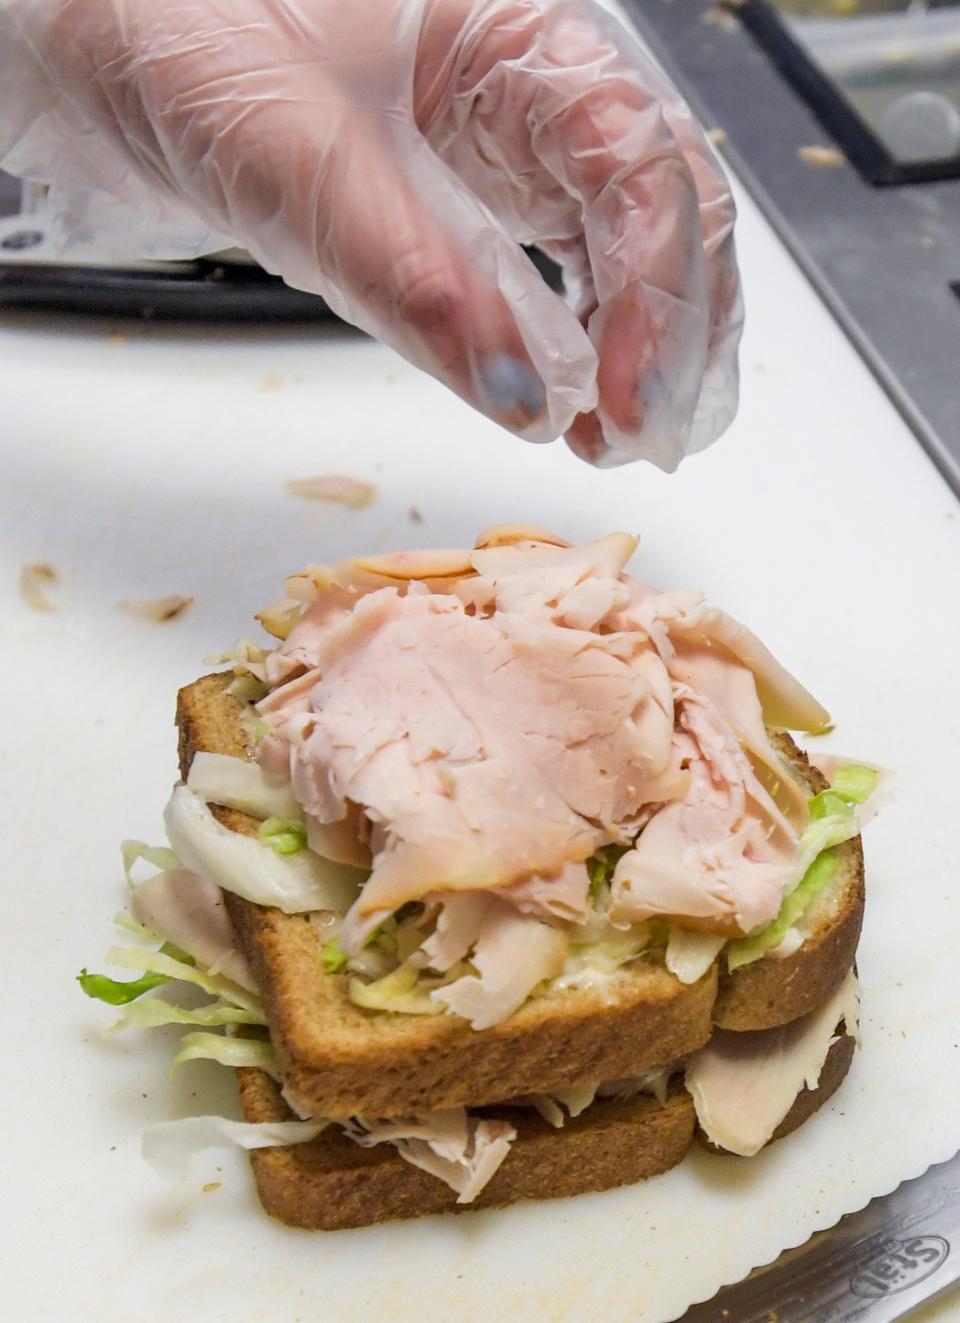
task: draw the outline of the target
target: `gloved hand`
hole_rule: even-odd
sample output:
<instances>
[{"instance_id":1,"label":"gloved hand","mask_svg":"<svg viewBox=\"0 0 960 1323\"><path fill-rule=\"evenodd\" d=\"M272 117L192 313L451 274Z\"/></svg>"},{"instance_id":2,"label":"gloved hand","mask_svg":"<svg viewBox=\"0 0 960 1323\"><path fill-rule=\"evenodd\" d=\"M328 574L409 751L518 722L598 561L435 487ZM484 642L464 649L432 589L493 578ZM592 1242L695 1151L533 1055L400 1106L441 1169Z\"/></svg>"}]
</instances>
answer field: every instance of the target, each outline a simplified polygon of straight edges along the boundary
<instances>
[{"instance_id":1,"label":"gloved hand","mask_svg":"<svg viewBox=\"0 0 960 1323\"><path fill-rule=\"evenodd\" d=\"M87 255L186 256L237 243L294 287L322 294L341 316L385 341L494 419L532 441L565 435L576 452L597 464L645 457L668 470L723 431L736 408L736 350L742 318L732 234L734 207L722 173L685 105L621 25L587 0L6 0L0 0L0 167L50 183L61 249ZM563 264L574 307L550 292L517 244L536 243Z\"/></svg>"}]
</instances>

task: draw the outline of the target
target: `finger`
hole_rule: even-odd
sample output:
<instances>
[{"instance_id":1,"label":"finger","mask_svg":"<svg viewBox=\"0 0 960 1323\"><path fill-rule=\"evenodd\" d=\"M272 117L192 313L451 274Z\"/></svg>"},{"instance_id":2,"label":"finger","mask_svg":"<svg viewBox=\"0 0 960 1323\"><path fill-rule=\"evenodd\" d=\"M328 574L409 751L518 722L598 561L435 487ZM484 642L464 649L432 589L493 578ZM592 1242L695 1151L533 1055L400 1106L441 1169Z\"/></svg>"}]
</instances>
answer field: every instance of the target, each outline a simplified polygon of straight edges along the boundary
<instances>
[{"instance_id":1,"label":"finger","mask_svg":"<svg viewBox=\"0 0 960 1323\"><path fill-rule=\"evenodd\" d=\"M542 247L573 264L583 295L577 312L588 315L591 338L600 348L599 391L605 432L625 434L625 446L634 457L639 450L673 468L678 414L688 422L693 417L707 334L695 320L707 303L695 185L690 170L661 113L658 95L649 87L644 66L622 58L587 6L565 3L542 6L519 0L497 6L493 16L461 0L458 58L430 56L441 41L421 42L424 76L418 83L418 112L433 142L461 170L517 237L535 237ZM450 3L435 7L452 23Z\"/></svg>"},{"instance_id":2,"label":"finger","mask_svg":"<svg viewBox=\"0 0 960 1323\"><path fill-rule=\"evenodd\" d=\"M717 393L729 393L730 362L714 371L713 357L736 345L739 299L731 237L734 210L722 173L683 103L621 28L587 4L558 3L544 7L520 0L500 4L492 16L465 0L429 6L417 83L418 117L437 149L461 171L515 237L534 241L575 268L582 315L595 293L602 306L590 332L601 350L600 392L609 430L630 433L626 441L635 455L638 429L650 454L657 434L668 438L660 460L671 468L676 461L676 440L689 432L702 377L716 376ZM462 28L455 57L429 25L430 10ZM582 221L597 271L584 278ZM702 349L704 309L708 320L706 364ZM693 354L683 351L684 336L695 344Z\"/></svg>"},{"instance_id":3,"label":"finger","mask_svg":"<svg viewBox=\"0 0 960 1323\"><path fill-rule=\"evenodd\" d=\"M743 306L733 237L736 209L728 181L699 124L673 86L649 61L646 73L648 84L661 100L664 118L691 170L698 194L700 229L706 267L709 310L707 358L687 450L701 449L722 433L735 415L738 391L737 353L743 322ZM628 60L638 63L646 58L635 39L619 25L603 15L611 40ZM617 327L613 336L615 342L620 331Z\"/></svg>"},{"instance_id":4,"label":"finger","mask_svg":"<svg viewBox=\"0 0 960 1323\"><path fill-rule=\"evenodd\" d=\"M703 448L723 432L735 416L738 399L738 367L737 356L744 314L734 239L736 209L733 197L721 167L699 124L673 89L666 85L664 104L665 116L692 169L699 197L701 230L707 267L710 307L710 326L707 361L689 446L691 452Z\"/></svg>"},{"instance_id":5,"label":"finger","mask_svg":"<svg viewBox=\"0 0 960 1323\"><path fill-rule=\"evenodd\" d=\"M595 352L572 312L547 288L527 258L434 155L415 131L381 134L380 124L359 126L351 122L349 152L336 152L310 206L322 219L316 242L291 251L281 270L287 279L309 289L319 267L324 276L321 290L340 314L393 346L506 427L530 439L548 440L563 432L583 404L595 400ZM294 223L287 232L305 235L308 225ZM263 248L265 259L281 242ZM566 365L565 376L558 377L557 364Z\"/></svg>"},{"instance_id":6,"label":"finger","mask_svg":"<svg viewBox=\"0 0 960 1323\"><path fill-rule=\"evenodd\" d=\"M563 279L564 297L577 316L582 325L586 326L599 305L585 242L581 235L575 238L562 240L539 239L537 245L542 252L561 267Z\"/></svg>"},{"instance_id":7,"label":"finger","mask_svg":"<svg viewBox=\"0 0 960 1323\"><path fill-rule=\"evenodd\" d=\"M737 354L743 321L743 308L733 237L736 210L729 187L699 126L668 84L663 83L664 114L693 173L698 195L701 233L706 264L710 318L706 361L686 448L687 453L703 448L721 434L735 417L738 394ZM600 394L618 425L628 426L631 379L629 359L623 348L630 343L632 313L621 302L612 306L606 321L598 375ZM616 462L616 452L608 453L599 424L582 416L566 436L573 451L594 464Z\"/></svg>"},{"instance_id":8,"label":"finger","mask_svg":"<svg viewBox=\"0 0 960 1323\"><path fill-rule=\"evenodd\" d=\"M534 150L579 202L599 306L590 323L590 337L599 348L599 415L607 447L628 458L640 452L671 470L685 451L704 371L709 334L707 282L696 186L692 172L661 111L660 89L646 63L623 57L603 16L582 5L559 4L547 10L540 49L544 70L558 65L561 72L539 77L532 113Z\"/></svg>"}]
</instances>

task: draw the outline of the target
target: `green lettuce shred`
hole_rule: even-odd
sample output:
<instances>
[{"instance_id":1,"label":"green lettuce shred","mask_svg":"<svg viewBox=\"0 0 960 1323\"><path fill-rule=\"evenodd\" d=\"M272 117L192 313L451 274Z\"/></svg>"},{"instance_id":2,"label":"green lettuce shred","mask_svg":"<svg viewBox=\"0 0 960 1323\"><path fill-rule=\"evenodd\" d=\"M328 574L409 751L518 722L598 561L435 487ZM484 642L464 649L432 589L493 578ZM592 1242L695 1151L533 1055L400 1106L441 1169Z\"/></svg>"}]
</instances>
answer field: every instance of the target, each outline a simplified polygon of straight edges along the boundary
<instances>
[{"instance_id":1,"label":"green lettuce shred","mask_svg":"<svg viewBox=\"0 0 960 1323\"><path fill-rule=\"evenodd\" d=\"M258 996L221 974L212 974L176 959L162 951L154 951L141 948L113 948L107 953L106 962L143 973L168 975L172 979L194 984L212 996L217 997L262 1016L262 1004Z\"/></svg>"},{"instance_id":2,"label":"green lettuce shred","mask_svg":"<svg viewBox=\"0 0 960 1323\"><path fill-rule=\"evenodd\" d=\"M146 1029L174 1023L204 1027L220 1027L230 1025L263 1025L263 1017L242 1008L218 1002L211 1003L191 1010L175 1005L161 998L148 998L128 1007L110 1028L110 1032L128 1028Z\"/></svg>"},{"instance_id":3,"label":"green lettuce shred","mask_svg":"<svg viewBox=\"0 0 960 1323\"><path fill-rule=\"evenodd\" d=\"M259 841L271 847L278 855L285 856L297 853L306 847L306 828L302 822L275 817L269 817L261 826L258 833Z\"/></svg>"},{"instance_id":4,"label":"green lettuce shred","mask_svg":"<svg viewBox=\"0 0 960 1323\"><path fill-rule=\"evenodd\" d=\"M785 897L777 918L760 931L730 942L726 952L730 971L760 958L779 943L837 871L841 858L838 846L858 833L859 826L853 806L864 803L876 787L879 775L874 769L859 764L842 764L837 768L832 786L809 800L811 822L801 840L800 852L809 862L798 885Z\"/></svg>"},{"instance_id":5,"label":"green lettuce shred","mask_svg":"<svg viewBox=\"0 0 960 1323\"><path fill-rule=\"evenodd\" d=\"M809 801L811 819L817 820L830 815L852 813L854 805L863 804L875 790L879 777L878 771L867 766L855 764L840 764L836 770L832 784Z\"/></svg>"},{"instance_id":6,"label":"green lettuce shred","mask_svg":"<svg viewBox=\"0 0 960 1323\"><path fill-rule=\"evenodd\" d=\"M852 807L847 801L830 788L813 797L808 803L811 821L818 821L831 816L849 816L852 812Z\"/></svg>"},{"instance_id":7,"label":"green lettuce shred","mask_svg":"<svg viewBox=\"0 0 960 1323\"><path fill-rule=\"evenodd\" d=\"M125 1005L163 984L173 981L173 975L150 970L137 980L119 981L102 974L90 974L84 967L76 978L86 995L114 1006ZM159 953L190 966L195 964L193 958L170 943L164 943Z\"/></svg>"},{"instance_id":8,"label":"green lettuce shred","mask_svg":"<svg viewBox=\"0 0 960 1323\"><path fill-rule=\"evenodd\" d=\"M84 967L76 977L83 991L88 997L100 1000L109 1005L116 1006L124 1005L133 1001L152 989L172 981L169 975L154 973L148 973L135 980L119 981L102 974L92 974Z\"/></svg>"},{"instance_id":9,"label":"green lettuce shred","mask_svg":"<svg viewBox=\"0 0 960 1323\"><path fill-rule=\"evenodd\" d=\"M747 937L731 941L727 949L728 966L731 971L760 958L779 943L816 897L835 875L841 863L840 847L834 846L820 852L807 870L801 882L784 901L777 919L759 932Z\"/></svg>"},{"instance_id":10,"label":"green lettuce shred","mask_svg":"<svg viewBox=\"0 0 960 1323\"><path fill-rule=\"evenodd\" d=\"M351 978L348 987L348 996L353 1003L365 1009L387 1011L399 1013L433 1015L440 1014L443 1008L430 1000L430 991L441 984L423 978L421 970L406 961L390 973L378 980L367 983L356 977ZM447 974L444 982L448 982L460 972L456 967Z\"/></svg>"},{"instance_id":11,"label":"green lettuce shred","mask_svg":"<svg viewBox=\"0 0 960 1323\"><path fill-rule=\"evenodd\" d=\"M126 839L121 842L121 850L124 872L128 885L132 888L136 885L132 875L132 868L138 860L142 859L161 870L175 869L180 867L180 860L174 851L168 847L151 846L144 841L132 839Z\"/></svg>"},{"instance_id":12,"label":"green lettuce shred","mask_svg":"<svg viewBox=\"0 0 960 1323\"><path fill-rule=\"evenodd\" d=\"M183 1062L195 1059L208 1059L230 1067L247 1066L259 1068L279 1079L279 1072L273 1047L269 1041L261 1039L240 1038L198 1031L185 1034L181 1040L180 1047L171 1065L171 1076Z\"/></svg>"},{"instance_id":13,"label":"green lettuce shred","mask_svg":"<svg viewBox=\"0 0 960 1323\"><path fill-rule=\"evenodd\" d=\"M837 767L831 788L834 793L850 803L863 804L876 788L880 773L875 769L864 765L852 764L842 764Z\"/></svg>"},{"instance_id":14,"label":"green lettuce shred","mask_svg":"<svg viewBox=\"0 0 960 1323\"><path fill-rule=\"evenodd\" d=\"M347 963L347 958L341 948L338 934L323 947L321 958L325 972L331 974L339 972Z\"/></svg>"},{"instance_id":15,"label":"green lettuce shred","mask_svg":"<svg viewBox=\"0 0 960 1323\"><path fill-rule=\"evenodd\" d=\"M586 866L589 879L589 893L592 898L596 898L602 885L611 879L617 863L630 847L624 845L610 844L598 850L596 854L586 861Z\"/></svg>"},{"instance_id":16,"label":"green lettuce shred","mask_svg":"<svg viewBox=\"0 0 960 1323\"><path fill-rule=\"evenodd\" d=\"M139 923L126 913L121 911L114 915L113 921L116 926L149 942L161 943L163 939L159 934Z\"/></svg>"}]
</instances>

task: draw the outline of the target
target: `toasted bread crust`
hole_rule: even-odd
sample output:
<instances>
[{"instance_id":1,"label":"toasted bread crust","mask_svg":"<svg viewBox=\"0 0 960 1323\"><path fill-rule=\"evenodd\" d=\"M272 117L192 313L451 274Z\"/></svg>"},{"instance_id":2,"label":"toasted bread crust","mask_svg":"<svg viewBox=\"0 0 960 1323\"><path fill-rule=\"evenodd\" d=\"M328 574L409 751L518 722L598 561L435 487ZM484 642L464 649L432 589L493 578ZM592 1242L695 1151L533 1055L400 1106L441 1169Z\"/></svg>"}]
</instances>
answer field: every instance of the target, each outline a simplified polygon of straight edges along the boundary
<instances>
[{"instance_id":1,"label":"toasted bread crust","mask_svg":"<svg viewBox=\"0 0 960 1323\"><path fill-rule=\"evenodd\" d=\"M667 971L651 966L619 980L610 994L591 990L533 999L502 1024L478 1033L456 1016L391 1016L363 1011L345 998L343 977L324 974L310 921L262 909L230 896L228 907L265 998L271 1033L288 1089L303 1108L324 1116L395 1115L450 1106L476 1105L597 1080L619 1078L675 1060L709 1040L717 980L714 970L690 988L679 984Z\"/></svg>"},{"instance_id":2,"label":"toasted bread crust","mask_svg":"<svg viewBox=\"0 0 960 1323\"><path fill-rule=\"evenodd\" d=\"M456 1016L391 1016L359 1009L345 996L344 978L323 973L319 944L310 919L253 904L227 892L226 901L242 946L263 992L271 1033L289 1091L303 1109L339 1119L358 1114L389 1116L449 1106L477 1105L603 1079L620 1078L677 1060L707 1042L714 1022L730 1029L761 1029L789 1021L819 1003L843 977L852 962L862 911L862 860L858 840L847 844L844 870L856 876L833 923L811 934L799 951L786 960L765 959L719 978L716 964L699 982L685 987L659 964L637 961L603 989L587 989L531 999L503 1024L477 1033ZM225 692L230 675L207 675L179 692L180 770L185 778L195 751L204 750L250 756L243 704ZM780 750L814 791L824 784L786 735L778 738ZM257 821L233 810L213 808L218 818L231 829L254 835Z\"/></svg>"},{"instance_id":3,"label":"toasted bread crust","mask_svg":"<svg viewBox=\"0 0 960 1323\"><path fill-rule=\"evenodd\" d=\"M649 1096L624 1101L602 1100L557 1131L530 1109L490 1108L483 1114L508 1119L518 1131L507 1158L473 1204L458 1207L455 1192L435 1177L405 1162L390 1144L363 1149L332 1127L307 1144L251 1152L251 1160L261 1200L268 1212L288 1224L310 1229L333 1230L434 1213L499 1206L530 1198L556 1198L633 1183L668 1170L682 1160L692 1141L696 1116L689 1095L677 1085L662 1106ZM283 1120L291 1115L271 1078L256 1069L237 1070L244 1113L249 1121Z\"/></svg>"},{"instance_id":4,"label":"toasted bread crust","mask_svg":"<svg viewBox=\"0 0 960 1323\"><path fill-rule=\"evenodd\" d=\"M742 1031L770 1028L793 1021L821 1004L835 990L853 964L862 925L865 898L864 865L860 836L844 843L839 875L831 885L838 895L834 909L813 927L800 948L791 956L781 959L766 957L730 972L721 960L718 992L713 1014L714 1022L720 1028ZM814 794L828 787L826 780L788 736L777 732L771 740Z\"/></svg>"},{"instance_id":5,"label":"toasted bread crust","mask_svg":"<svg viewBox=\"0 0 960 1323\"><path fill-rule=\"evenodd\" d=\"M851 1065L856 1047L855 1038L845 1033L830 1046L815 1090L805 1089L800 1093L789 1111L775 1131L769 1142L772 1143L790 1134L797 1129L832 1096L844 1081Z\"/></svg>"}]
</instances>

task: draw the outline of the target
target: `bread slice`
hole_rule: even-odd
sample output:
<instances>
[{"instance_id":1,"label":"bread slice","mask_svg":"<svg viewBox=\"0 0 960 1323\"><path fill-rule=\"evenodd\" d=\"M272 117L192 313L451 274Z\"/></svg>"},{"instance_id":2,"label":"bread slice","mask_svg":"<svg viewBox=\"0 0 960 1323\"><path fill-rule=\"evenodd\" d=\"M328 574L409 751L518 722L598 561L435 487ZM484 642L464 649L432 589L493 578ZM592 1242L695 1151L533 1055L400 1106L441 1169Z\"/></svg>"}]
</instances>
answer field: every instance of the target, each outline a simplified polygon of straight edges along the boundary
<instances>
[{"instance_id":1,"label":"bread slice","mask_svg":"<svg viewBox=\"0 0 960 1323\"><path fill-rule=\"evenodd\" d=\"M817 1003L839 982L852 962L862 909L862 862L858 843L845 849L838 909L789 960L765 959L721 979L723 993L719 998L717 965L695 984L685 986L654 960L638 960L603 988L554 993L530 1000L503 1024L478 1032L456 1016L391 1016L357 1008L346 996L344 976L324 973L317 934L308 918L252 904L227 892L226 901L242 946L260 985L286 1086L303 1110L334 1118L401 1115L444 1107L482 1104L604 1079L622 1078L677 1060L708 1041L714 1021L730 1028L765 1028L796 1018ZM185 778L197 750L251 757L252 729L246 706L225 691L231 675L215 673L184 688L178 697L181 773ZM779 746L814 792L822 783L786 735ZM219 821L236 831L255 835L258 822L233 810L214 808ZM843 940L828 936L838 929Z\"/></svg>"},{"instance_id":2,"label":"bread slice","mask_svg":"<svg viewBox=\"0 0 960 1323\"><path fill-rule=\"evenodd\" d=\"M251 1151L250 1157L261 1201L267 1212L288 1224L307 1229L335 1230L434 1213L502 1206L522 1200L563 1197L635 1183L673 1168L686 1154L695 1135L712 1152L732 1157L711 1145L697 1126L692 1100L677 1077L663 1105L647 1095L627 1100L601 1099L556 1130L531 1109L502 1106L483 1108L482 1115L510 1120L518 1132L505 1161L472 1204L457 1206L455 1192L435 1177L407 1163L390 1144L363 1149L332 1127L309 1143ZM772 1136L770 1144L794 1131L830 1098L848 1072L855 1041L845 1034L831 1046L816 1089L802 1091ZM292 1115L273 1080L259 1069L241 1068L237 1072L245 1119L254 1122L290 1120Z\"/></svg>"}]
</instances>

